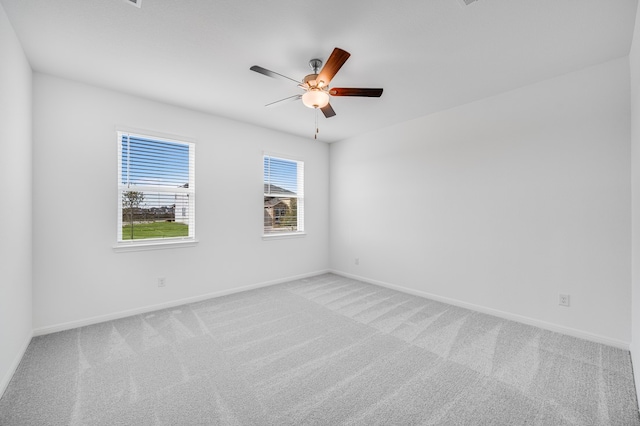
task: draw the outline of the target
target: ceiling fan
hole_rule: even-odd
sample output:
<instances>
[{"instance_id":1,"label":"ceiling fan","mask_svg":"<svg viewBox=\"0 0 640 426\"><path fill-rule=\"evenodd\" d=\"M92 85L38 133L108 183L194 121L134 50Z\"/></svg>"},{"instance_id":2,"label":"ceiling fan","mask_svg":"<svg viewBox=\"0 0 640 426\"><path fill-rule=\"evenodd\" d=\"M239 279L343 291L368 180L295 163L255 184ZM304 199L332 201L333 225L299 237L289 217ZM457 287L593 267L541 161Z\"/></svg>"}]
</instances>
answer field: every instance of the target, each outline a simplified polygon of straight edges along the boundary
<instances>
[{"instance_id":1,"label":"ceiling fan","mask_svg":"<svg viewBox=\"0 0 640 426\"><path fill-rule=\"evenodd\" d=\"M320 109L326 118L332 117L337 115L330 104L330 96L381 97L383 90L382 88L330 88L329 84L335 75L344 64L350 56L350 53L336 47L331 54L323 68L321 59L311 59L308 63L314 73L305 76L302 82L256 65L252 66L251 70L270 77L289 80L295 82L298 86L304 90L304 93L292 96L268 104L265 106L273 106L288 101L293 101L301 99L304 105L310 108Z\"/></svg>"}]
</instances>

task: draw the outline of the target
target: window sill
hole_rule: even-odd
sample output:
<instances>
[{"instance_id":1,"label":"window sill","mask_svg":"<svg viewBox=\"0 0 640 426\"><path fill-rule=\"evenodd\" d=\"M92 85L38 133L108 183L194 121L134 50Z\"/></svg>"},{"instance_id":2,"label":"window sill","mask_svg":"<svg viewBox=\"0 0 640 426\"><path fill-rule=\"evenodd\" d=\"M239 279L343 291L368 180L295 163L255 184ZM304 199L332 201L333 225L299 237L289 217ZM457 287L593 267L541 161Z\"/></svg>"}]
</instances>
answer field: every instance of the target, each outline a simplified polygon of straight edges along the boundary
<instances>
[{"instance_id":1,"label":"window sill","mask_svg":"<svg viewBox=\"0 0 640 426\"><path fill-rule=\"evenodd\" d=\"M130 243L121 243L114 246L113 249L116 252L129 252L138 251L155 250L177 248L195 247L199 241L195 240L185 240L169 241L155 240L153 241Z\"/></svg>"},{"instance_id":2,"label":"window sill","mask_svg":"<svg viewBox=\"0 0 640 426\"><path fill-rule=\"evenodd\" d=\"M277 240L284 239L297 238L301 238L306 236L306 232L295 232L297 233L293 233L271 234L267 234L262 236L263 241L264 240Z\"/></svg>"}]
</instances>

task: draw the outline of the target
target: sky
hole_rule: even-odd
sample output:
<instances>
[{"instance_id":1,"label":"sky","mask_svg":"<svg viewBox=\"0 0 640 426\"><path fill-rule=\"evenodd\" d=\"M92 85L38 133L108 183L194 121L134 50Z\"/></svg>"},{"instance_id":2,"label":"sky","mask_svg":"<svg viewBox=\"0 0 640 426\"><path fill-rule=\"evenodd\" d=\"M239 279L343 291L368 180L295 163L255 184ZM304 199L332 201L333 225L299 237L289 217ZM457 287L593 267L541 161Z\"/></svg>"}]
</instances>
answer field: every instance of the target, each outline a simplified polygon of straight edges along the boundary
<instances>
[{"instance_id":1,"label":"sky","mask_svg":"<svg viewBox=\"0 0 640 426\"><path fill-rule=\"evenodd\" d=\"M122 183L137 185L158 185L172 187L183 186L189 182L189 145L180 143L147 139L130 135L123 135L122 146Z\"/></svg>"},{"instance_id":2,"label":"sky","mask_svg":"<svg viewBox=\"0 0 640 426\"><path fill-rule=\"evenodd\" d=\"M297 162L290 160L267 156L264 156L264 183L274 185L292 192L297 193Z\"/></svg>"},{"instance_id":3,"label":"sky","mask_svg":"<svg viewBox=\"0 0 640 426\"><path fill-rule=\"evenodd\" d=\"M136 185L151 185L169 188L177 188L189 183L189 144L147 138L135 135L122 134L122 143L121 184L129 186L130 190L135 190ZM169 206L175 203L175 192L156 192L144 191L144 200L139 207L143 208Z\"/></svg>"}]
</instances>

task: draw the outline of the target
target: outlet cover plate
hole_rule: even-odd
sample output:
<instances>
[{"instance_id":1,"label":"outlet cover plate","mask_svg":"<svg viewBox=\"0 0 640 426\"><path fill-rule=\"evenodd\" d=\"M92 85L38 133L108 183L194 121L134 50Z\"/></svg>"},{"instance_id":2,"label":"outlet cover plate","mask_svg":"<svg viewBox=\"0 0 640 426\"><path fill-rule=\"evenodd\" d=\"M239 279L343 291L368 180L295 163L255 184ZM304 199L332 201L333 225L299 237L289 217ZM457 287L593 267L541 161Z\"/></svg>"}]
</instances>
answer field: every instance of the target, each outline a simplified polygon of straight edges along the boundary
<instances>
[{"instance_id":1,"label":"outlet cover plate","mask_svg":"<svg viewBox=\"0 0 640 426\"><path fill-rule=\"evenodd\" d=\"M559 294L559 300L558 302L560 306L570 307L570 295L566 294Z\"/></svg>"}]
</instances>

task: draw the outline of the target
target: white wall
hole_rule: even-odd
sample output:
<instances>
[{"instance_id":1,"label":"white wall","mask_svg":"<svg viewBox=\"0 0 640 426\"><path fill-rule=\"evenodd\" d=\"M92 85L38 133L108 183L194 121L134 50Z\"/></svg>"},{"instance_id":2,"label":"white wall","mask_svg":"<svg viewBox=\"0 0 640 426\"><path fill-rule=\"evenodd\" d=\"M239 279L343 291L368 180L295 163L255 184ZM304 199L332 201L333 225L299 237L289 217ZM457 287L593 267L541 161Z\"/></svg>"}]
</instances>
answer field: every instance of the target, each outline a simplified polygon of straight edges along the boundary
<instances>
[{"instance_id":1,"label":"white wall","mask_svg":"<svg viewBox=\"0 0 640 426\"><path fill-rule=\"evenodd\" d=\"M553 329L624 347L630 340L631 307L630 298L630 157L629 68L627 57L337 143L330 146L330 260L333 271L461 303ZM571 308L558 307L558 293L571 294Z\"/></svg>"},{"instance_id":2,"label":"white wall","mask_svg":"<svg viewBox=\"0 0 640 426\"><path fill-rule=\"evenodd\" d=\"M217 117L36 73L34 77L34 329L39 333L117 316L204 295L220 294L251 286L324 271L328 268L328 146L321 142L290 136ZM112 250L116 239L117 167L116 129L118 125L196 140L196 247L123 253ZM307 236L301 238L263 241L262 158L263 150L305 160L305 215ZM166 277L167 287L157 288L157 277Z\"/></svg>"},{"instance_id":3,"label":"white wall","mask_svg":"<svg viewBox=\"0 0 640 426\"><path fill-rule=\"evenodd\" d=\"M31 227L32 213L31 188L32 182L31 167L32 140L31 140L32 72L13 29L1 4L0 7L0 180L2 187L2 201L0 205L0 221L2 228L0 235L0 395L2 394L32 335L32 295L31 291L32 273L32 231Z\"/></svg>"},{"instance_id":4,"label":"white wall","mask_svg":"<svg viewBox=\"0 0 640 426\"><path fill-rule=\"evenodd\" d=\"M631 350L636 382L636 389L640 390L640 5L636 16L635 29L630 56L631 94L631 156L632 178L632 340Z\"/></svg>"}]
</instances>

